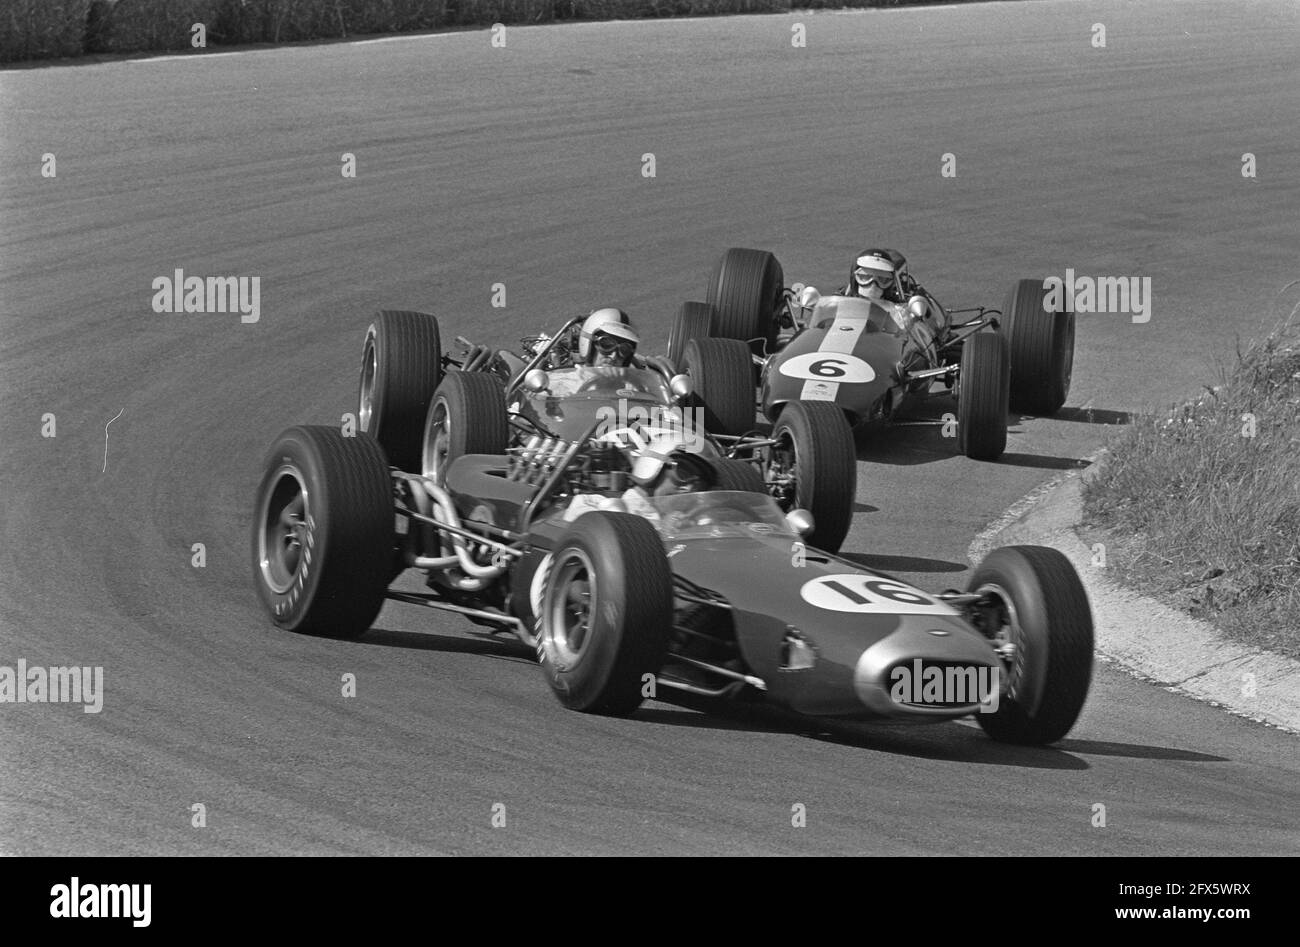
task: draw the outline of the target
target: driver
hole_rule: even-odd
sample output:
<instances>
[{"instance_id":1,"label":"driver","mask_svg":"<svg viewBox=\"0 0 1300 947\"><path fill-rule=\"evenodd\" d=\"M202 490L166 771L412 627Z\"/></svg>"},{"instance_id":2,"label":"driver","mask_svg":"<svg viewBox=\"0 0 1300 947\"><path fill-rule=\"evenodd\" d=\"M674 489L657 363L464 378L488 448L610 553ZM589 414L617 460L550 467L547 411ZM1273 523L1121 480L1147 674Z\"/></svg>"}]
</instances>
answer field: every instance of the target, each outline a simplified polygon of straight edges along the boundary
<instances>
[{"instance_id":1,"label":"driver","mask_svg":"<svg viewBox=\"0 0 1300 947\"><path fill-rule=\"evenodd\" d=\"M894 260L895 251L883 249L869 249L861 252L855 259L848 284L839 294L849 296L858 296L874 300L884 300L897 303L903 302L898 277L898 268Z\"/></svg>"},{"instance_id":2,"label":"driver","mask_svg":"<svg viewBox=\"0 0 1300 947\"><path fill-rule=\"evenodd\" d=\"M628 512L640 515L657 522L660 515L648 498L707 491L717 484L717 474L712 464L704 457L690 450L690 443L682 432L659 435L647 445L633 463L631 476L634 486L624 492L622 499Z\"/></svg>"},{"instance_id":3,"label":"driver","mask_svg":"<svg viewBox=\"0 0 1300 947\"><path fill-rule=\"evenodd\" d=\"M581 326L578 342L579 363L599 367L630 367L640 340L639 334L624 311L611 307L594 310Z\"/></svg>"}]
</instances>

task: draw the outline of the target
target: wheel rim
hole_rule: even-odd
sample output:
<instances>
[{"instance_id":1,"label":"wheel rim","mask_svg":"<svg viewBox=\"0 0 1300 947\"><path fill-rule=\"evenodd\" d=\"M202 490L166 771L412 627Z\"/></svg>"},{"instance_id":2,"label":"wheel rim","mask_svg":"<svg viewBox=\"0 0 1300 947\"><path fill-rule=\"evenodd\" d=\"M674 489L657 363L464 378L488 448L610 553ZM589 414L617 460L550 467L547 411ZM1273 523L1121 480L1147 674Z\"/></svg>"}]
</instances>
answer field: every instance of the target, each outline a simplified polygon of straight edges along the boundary
<instances>
[{"instance_id":1,"label":"wheel rim","mask_svg":"<svg viewBox=\"0 0 1300 947\"><path fill-rule=\"evenodd\" d=\"M559 667L568 668L578 663L587 650L591 639L591 625L597 612L598 603L593 562L581 549L569 549L560 554L552 566L550 591L548 596L545 635L551 657Z\"/></svg>"},{"instance_id":2,"label":"wheel rim","mask_svg":"<svg viewBox=\"0 0 1300 947\"><path fill-rule=\"evenodd\" d=\"M430 417L429 431L426 436L424 453L422 461L422 473L440 484L444 481L451 431L449 416L444 401L438 400L433 407Z\"/></svg>"},{"instance_id":3,"label":"wheel rim","mask_svg":"<svg viewBox=\"0 0 1300 947\"><path fill-rule=\"evenodd\" d=\"M377 373L377 354L373 329L367 336L364 348L358 411L360 430L370 432L373 415L374 392Z\"/></svg>"},{"instance_id":4,"label":"wheel rim","mask_svg":"<svg viewBox=\"0 0 1300 947\"><path fill-rule=\"evenodd\" d=\"M1002 696L1008 694L1012 689L1017 668L1022 632L1014 601L1008 592L1002 586L992 583L985 583L976 590L976 594L995 598L1000 606L1000 627L994 633L991 628L986 631L1002 664L1005 675L1001 689Z\"/></svg>"},{"instance_id":5,"label":"wheel rim","mask_svg":"<svg viewBox=\"0 0 1300 947\"><path fill-rule=\"evenodd\" d=\"M292 587L302 566L310 561L309 521L310 517L310 498L301 470L290 464L284 464L272 475L270 485L263 493L259 514L258 549L258 564L263 581L274 593L283 594Z\"/></svg>"},{"instance_id":6,"label":"wheel rim","mask_svg":"<svg viewBox=\"0 0 1300 947\"><path fill-rule=\"evenodd\" d=\"M777 443L771 448L769 463L765 472L765 479L773 491L773 495L782 505L792 508L798 498L798 456L793 437L788 429L781 429L774 433L773 438Z\"/></svg>"}]
</instances>

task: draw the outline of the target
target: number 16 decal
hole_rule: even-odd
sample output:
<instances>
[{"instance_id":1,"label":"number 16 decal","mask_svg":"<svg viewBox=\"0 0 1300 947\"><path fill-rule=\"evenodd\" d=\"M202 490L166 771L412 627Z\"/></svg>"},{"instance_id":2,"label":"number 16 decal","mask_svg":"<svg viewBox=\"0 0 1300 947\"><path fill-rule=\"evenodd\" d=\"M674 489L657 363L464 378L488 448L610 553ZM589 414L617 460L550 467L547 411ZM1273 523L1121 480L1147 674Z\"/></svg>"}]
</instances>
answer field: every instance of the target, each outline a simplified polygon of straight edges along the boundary
<instances>
[{"instance_id":1,"label":"number 16 decal","mask_svg":"<svg viewBox=\"0 0 1300 947\"><path fill-rule=\"evenodd\" d=\"M903 583L882 577L857 574L838 574L816 578L804 584L800 590L801 597L815 607L833 611L857 613L958 614L955 609Z\"/></svg>"}]
</instances>

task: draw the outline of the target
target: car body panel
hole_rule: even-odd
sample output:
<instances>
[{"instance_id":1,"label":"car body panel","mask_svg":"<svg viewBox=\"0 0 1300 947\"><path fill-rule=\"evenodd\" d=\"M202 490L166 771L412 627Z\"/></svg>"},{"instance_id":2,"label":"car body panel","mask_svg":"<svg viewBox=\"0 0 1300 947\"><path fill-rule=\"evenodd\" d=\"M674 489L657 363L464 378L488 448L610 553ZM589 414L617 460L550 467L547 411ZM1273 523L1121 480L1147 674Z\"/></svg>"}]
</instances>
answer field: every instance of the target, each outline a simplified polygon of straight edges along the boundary
<instances>
[{"instance_id":1,"label":"car body panel","mask_svg":"<svg viewBox=\"0 0 1300 947\"><path fill-rule=\"evenodd\" d=\"M838 716L962 716L974 708L925 708L900 705L890 697L889 672L896 664L918 660L996 668L1000 661L987 640L967 624L958 611L930 595L886 575L813 550L797 557L793 537L757 536L751 539L683 540L671 557L673 572L722 597L731 605L735 636L748 667L766 682L769 696L802 714ZM815 648L817 659L812 668L795 670L781 668L783 642L792 627ZM916 599L911 612L851 583L856 581ZM833 589L834 584L862 593L859 603ZM832 607L837 597L843 597L844 611Z\"/></svg>"},{"instance_id":2,"label":"car body panel","mask_svg":"<svg viewBox=\"0 0 1300 947\"><path fill-rule=\"evenodd\" d=\"M674 405L674 399L663 377L653 370L628 367L573 366L548 372L550 383L546 391L539 392L519 391L511 408L553 435L565 440L576 440L599 421L610 427L620 420L620 408L623 420L637 408L641 409L648 420Z\"/></svg>"},{"instance_id":3,"label":"car body panel","mask_svg":"<svg viewBox=\"0 0 1300 947\"><path fill-rule=\"evenodd\" d=\"M787 402L794 400L833 401L845 410L852 424L870 419L895 408L905 392L899 381L898 368L908 342L905 307L892 303L845 296L829 296L818 299L806 327L766 362L760 383L763 411L773 421Z\"/></svg>"}]
</instances>

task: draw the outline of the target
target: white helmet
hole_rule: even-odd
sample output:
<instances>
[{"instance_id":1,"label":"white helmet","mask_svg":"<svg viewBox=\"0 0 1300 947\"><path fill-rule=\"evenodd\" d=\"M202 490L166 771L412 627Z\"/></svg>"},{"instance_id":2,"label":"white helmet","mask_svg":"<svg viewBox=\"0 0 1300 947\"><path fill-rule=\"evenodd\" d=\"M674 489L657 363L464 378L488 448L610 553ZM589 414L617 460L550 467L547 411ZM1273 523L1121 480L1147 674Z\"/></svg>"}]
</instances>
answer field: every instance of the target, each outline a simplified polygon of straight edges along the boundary
<instances>
[{"instance_id":1,"label":"white helmet","mask_svg":"<svg viewBox=\"0 0 1300 947\"><path fill-rule=\"evenodd\" d=\"M707 489L716 481L716 474L710 461L693 448L694 444L686 434L677 431L656 436L639 454L632 465L631 478L636 484L647 489L657 482L666 469L675 474L680 481L695 480L700 482L700 488Z\"/></svg>"},{"instance_id":2,"label":"white helmet","mask_svg":"<svg viewBox=\"0 0 1300 947\"><path fill-rule=\"evenodd\" d=\"M896 269L893 262L882 251L866 250L856 258L852 276L852 283L856 288L857 294L867 298L878 299L895 288L896 276Z\"/></svg>"},{"instance_id":3,"label":"white helmet","mask_svg":"<svg viewBox=\"0 0 1300 947\"><path fill-rule=\"evenodd\" d=\"M620 309L609 307L594 310L584 322L580 331L578 347L579 361L591 365L597 349L609 355L616 352L623 357L623 364L628 364L640 341L639 335L627 314Z\"/></svg>"}]
</instances>

